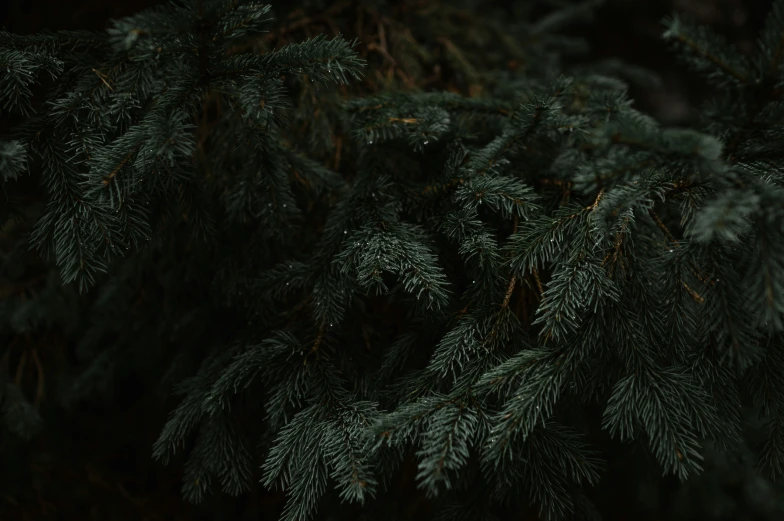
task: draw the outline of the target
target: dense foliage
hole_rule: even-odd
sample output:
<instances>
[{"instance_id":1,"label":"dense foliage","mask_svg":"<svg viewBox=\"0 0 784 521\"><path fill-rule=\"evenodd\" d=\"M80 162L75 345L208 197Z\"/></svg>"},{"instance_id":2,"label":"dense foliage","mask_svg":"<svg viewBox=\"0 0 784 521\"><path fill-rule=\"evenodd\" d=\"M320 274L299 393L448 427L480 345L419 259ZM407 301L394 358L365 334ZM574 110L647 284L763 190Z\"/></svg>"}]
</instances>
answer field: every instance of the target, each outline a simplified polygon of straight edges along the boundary
<instances>
[{"instance_id":1,"label":"dense foliage","mask_svg":"<svg viewBox=\"0 0 784 521\"><path fill-rule=\"evenodd\" d=\"M599 2L559 2L561 9L495 9L471 20L472 3L358 2L316 3L276 21L269 5L242 0L189 0L162 5L115 22L107 33L74 31L22 36L0 31L0 101L20 122L0 145L0 176L3 180L2 334L5 338L2 404L9 468L21 465L19 447L43 427L37 407L46 386L59 396L52 419L78 404L104 402L111 411L117 381L131 381L132 392L158 399L174 388L181 397L150 450L157 461L185 461L182 493L192 503L220 490L235 495L260 487L286 491L280 519L344 518L397 519L413 515L395 491L412 471L428 516L439 519L504 519L531 506L544 519L599 518L591 498L618 441L642 443L664 472L684 480L700 472L706 442L731 452L744 443L747 412L761 415L765 441L757 452L761 469L774 477L784 472L784 209L782 130L784 2L776 2L752 56L742 54L713 32L675 16L665 21L664 37L684 59L717 87L696 128L666 128L632 106L627 83L652 81L646 72L616 61L563 60L586 49L583 41L561 34L569 23L586 21ZM333 16L352 22L358 40L306 33ZM40 337L62 339L61 354L42 361ZM39 81L46 98L35 98Z\"/></svg>"}]
</instances>

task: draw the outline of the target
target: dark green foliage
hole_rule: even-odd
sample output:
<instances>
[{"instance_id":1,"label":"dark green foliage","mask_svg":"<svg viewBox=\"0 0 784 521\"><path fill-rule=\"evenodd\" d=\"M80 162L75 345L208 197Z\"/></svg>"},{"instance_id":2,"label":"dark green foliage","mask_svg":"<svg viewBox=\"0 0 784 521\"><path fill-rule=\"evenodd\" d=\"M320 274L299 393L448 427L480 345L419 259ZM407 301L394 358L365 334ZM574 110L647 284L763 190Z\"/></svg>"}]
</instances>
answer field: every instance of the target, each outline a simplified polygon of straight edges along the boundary
<instances>
[{"instance_id":1,"label":"dark green foliage","mask_svg":"<svg viewBox=\"0 0 784 521\"><path fill-rule=\"evenodd\" d=\"M585 46L557 32L594 11L598 2L571 3L540 18L489 13L484 35L505 34L504 46L480 69L443 35L444 60L457 77L451 89L419 89L389 81L361 97L346 90L372 72L352 41L320 35L270 49L261 34L275 25L269 5L240 0L190 0L157 7L115 22L106 34L69 32L23 37L0 32L0 98L25 118L0 148L0 177L5 185L34 174L47 195L43 205L23 209L8 194L2 203L15 243L3 256L3 277L24 280L18 248L31 244L55 264L58 272L34 298L4 296L2 332L10 336L74 319L68 332L83 366L64 386L69 404L97 395L108 400L113 379L143 374L139 392L167 394L172 385L181 397L153 448L153 457L165 464L185 453L182 495L192 503L219 489L234 496L260 486L285 490L282 518L291 521L338 514L348 503L375 520L401 518L390 490L411 465L436 519L499 519L533 505L545 519L597 519L587 491L600 484L608 455L602 452L601 428L615 441L642 441L663 472L684 480L702 471L706 441L732 451L742 445L744 410L760 413L766 437L758 462L773 477L784 471L784 149L782 125L784 2L777 1L754 56L743 55L708 29L670 18L663 36L720 90L704 108L699 128L665 128L634 108L611 62L565 66L560 57ZM4 427L26 437L42 419L16 384L1 376ZM421 71L432 59L423 45L400 67ZM46 74L57 81L36 106L32 86ZM499 64L515 59L531 65L502 71ZM378 16L393 3L368 7Z\"/></svg>"}]
</instances>

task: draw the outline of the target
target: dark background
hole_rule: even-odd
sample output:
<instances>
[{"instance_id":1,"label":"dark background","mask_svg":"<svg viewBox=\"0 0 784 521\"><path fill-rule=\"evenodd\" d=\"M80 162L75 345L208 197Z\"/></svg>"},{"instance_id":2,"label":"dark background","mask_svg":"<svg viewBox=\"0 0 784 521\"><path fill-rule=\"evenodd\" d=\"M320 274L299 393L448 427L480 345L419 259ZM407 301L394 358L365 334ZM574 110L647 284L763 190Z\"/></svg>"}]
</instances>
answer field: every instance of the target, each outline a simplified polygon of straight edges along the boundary
<instances>
[{"instance_id":1,"label":"dark background","mask_svg":"<svg viewBox=\"0 0 784 521\"><path fill-rule=\"evenodd\" d=\"M691 109L700 103L706 94L702 80L675 60L659 36L662 32L661 19L675 11L689 15L699 22L710 24L745 51L750 51L756 34L763 25L773 0L607 0L595 22L575 32L589 39L596 57L614 57L655 71L661 75L664 84L658 89L632 93L640 108L654 114L665 122L686 123L691 117ZM124 17L149 6L158 4L161 0L129 0L110 2L103 0L12 0L0 3L0 25L10 31L23 34L49 29L104 29L110 19ZM290 3L270 1L275 9Z\"/></svg>"}]
</instances>

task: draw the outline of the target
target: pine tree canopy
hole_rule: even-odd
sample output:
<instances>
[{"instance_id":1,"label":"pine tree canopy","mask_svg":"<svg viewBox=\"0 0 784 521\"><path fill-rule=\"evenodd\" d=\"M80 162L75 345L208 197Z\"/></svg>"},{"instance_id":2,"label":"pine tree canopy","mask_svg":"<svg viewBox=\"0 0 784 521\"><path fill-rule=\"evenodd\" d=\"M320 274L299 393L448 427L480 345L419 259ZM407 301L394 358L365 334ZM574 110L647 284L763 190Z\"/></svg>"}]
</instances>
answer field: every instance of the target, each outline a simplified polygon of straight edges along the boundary
<instances>
[{"instance_id":1,"label":"pine tree canopy","mask_svg":"<svg viewBox=\"0 0 784 521\"><path fill-rule=\"evenodd\" d=\"M165 405L169 418L152 415L159 439L135 456L180 469L183 501L202 504L220 496L279 490L278 519L413 519L400 496L420 494L428 520L520 519L523 511L547 520L602 519L591 499L621 443L632 443L655 460L659 472L685 481L703 472L706 445L732 453L755 431L763 440L755 450L760 471L775 478L784 472L784 0L776 0L751 55L711 29L674 14L663 22L663 40L714 88L692 127L670 128L634 108L628 88L653 84L651 72L613 60L591 60L585 43L566 29L589 21L602 2L555 2L506 10L492 5L466 25L482 2L311 2L279 9L256 0L179 0L112 22L108 31L0 32L0 106L13 125L0 137L1 394L3 467L24 466L36 440L86 404L112 411L118 381L153 408ZM307 27L334 18L351 31L313 34ZM24 484L8 482L9 494L23 494Z\"/></svg>"}]
</instances>

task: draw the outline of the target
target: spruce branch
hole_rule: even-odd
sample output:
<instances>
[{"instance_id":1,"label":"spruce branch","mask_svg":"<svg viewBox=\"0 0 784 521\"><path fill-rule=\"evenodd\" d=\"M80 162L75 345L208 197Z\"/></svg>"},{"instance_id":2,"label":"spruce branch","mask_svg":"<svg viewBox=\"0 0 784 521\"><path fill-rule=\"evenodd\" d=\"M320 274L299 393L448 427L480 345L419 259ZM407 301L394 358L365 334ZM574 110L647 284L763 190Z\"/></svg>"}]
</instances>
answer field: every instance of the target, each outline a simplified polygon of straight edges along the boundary
<instances>
[{"instance_id":1,"label":"spruce branch","mask_svg":"<svg viewBox=\"0 0 784 521\"><path fill-rule=\"evenodd\" d=\"M689 61L697 70L708 72L714 79L717 72L722 73L723 78L730 79L739 84L751 84L751 75L747 61L743 56L727 44L725 40L706 27L693 25L682 20L678 15L663 20L663 24L668 28L661 36L666 40L679 44L689 52Z\"/></svg>"}]
</instances>

